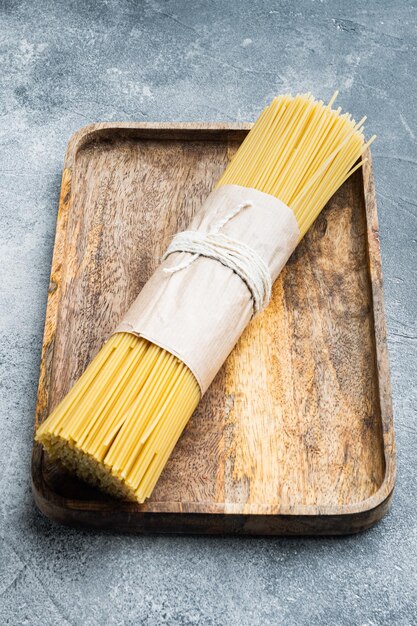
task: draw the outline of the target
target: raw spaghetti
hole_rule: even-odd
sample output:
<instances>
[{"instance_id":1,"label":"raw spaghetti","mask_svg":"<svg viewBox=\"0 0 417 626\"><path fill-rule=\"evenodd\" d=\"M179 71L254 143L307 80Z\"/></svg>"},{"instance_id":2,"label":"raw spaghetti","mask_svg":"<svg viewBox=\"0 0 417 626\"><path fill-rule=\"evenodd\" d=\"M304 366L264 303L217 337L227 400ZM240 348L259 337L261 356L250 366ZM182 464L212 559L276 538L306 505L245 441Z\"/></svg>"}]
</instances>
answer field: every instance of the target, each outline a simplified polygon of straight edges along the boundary
<instances>
[{"instance_id":1,"label":"raw spaghetti","mask_svg":"<svg viewBox=\"0 0 417 626\"><path fill-rule=\"evenodd\" d=\"M128 333L116 333L109 339L65 398L37 430L36 438L52 458L56 458L77 475L116 496L139 502L149 497L176 443L199 401L201 393L195 377L185 364L168 352L144 339ZM335 191L362 163L360 156L374 138L365 143L362 125L365 118L356 123L349 114L341 114L341 109L332 109L336 93L328 105L307 94L294 97L287 95L279 96L264 110L220 179L217 186L232 184L255 189L277 197L293 211L299 226L301 239Z\"/></svg>"}]
</instances>

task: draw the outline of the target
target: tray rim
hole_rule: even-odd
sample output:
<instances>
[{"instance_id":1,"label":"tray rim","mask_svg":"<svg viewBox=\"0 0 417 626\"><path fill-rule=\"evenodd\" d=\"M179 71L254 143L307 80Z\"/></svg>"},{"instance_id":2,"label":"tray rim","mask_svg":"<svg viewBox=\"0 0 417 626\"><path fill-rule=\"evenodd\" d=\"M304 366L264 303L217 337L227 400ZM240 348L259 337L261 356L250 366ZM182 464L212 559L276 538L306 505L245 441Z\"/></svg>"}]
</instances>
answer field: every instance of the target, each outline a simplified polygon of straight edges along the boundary
<instances>
[{"instance_id":1,"label":"tray rim","mask_svg":"<svg viewBox=\"0 0 417 626\"><path fill-rule=\"evenodd\" d=\"M256 532L251 534L283 534L281 527L285 517L297 524L308 522L307 527L310 531L312 523L315 527L312 532L291 532L291 528L284 529L284 534L322 534L321 525L326 534L341 534L363 530L377 522L388 510L395 483L396 461L390 379L389 371L377 210L371 156L369 148L364 156L369 160L359 169L362 175L367 231L368 268L372 295L377 377L381 415L385 475L379 489L367 499L350 504L323 506L277 506L278 512L267 510L274 507L265 504L265 512L260 511L261 504L253 505L254 511L246 505L209 504L209 512L202 503L153 502L150 510L147 504L138 505L127 502L89 502L63 497L52 490L46 483L43 476L43 452L39 444L34 443L32 458L32 488L36 505L47 516L57 521L74 525L87 525L106 528L104 513L115 510L131 519L136 518L125 530L137 530L139 519L163 516L179 516L183 527L185 516L199 517L204 525L203 518L224 517L245 520L249 518L265 516L277 520L277 533ZM83 146L98 139L103 131L168 131L160 138L169 138L169 134L178 131L196 131L196 140L203 140L201 131L207 131L211 134L250 130L252 123L208 123L190 122L182 123L160 122L101 122L87 125L81 128L70 137L65 154L48 293L37 399L35 429L40 422L40 416L45 414L48 401L48 367L52 360L61 292L59 288L61 271L65 257L66 229L72 198L71 180L77 153ZM338 531L337 527L328 529L331 518L349 518L353 523L352 529ZM195 523L191 527L179 532L195 532ZM73 520L64 519L65 513L71 513ZM197 532L212 532L198 527ZM174 532L163 528L160 532ZM141 532L148 532L145 527Z\"/></svg>"}]
</instances>

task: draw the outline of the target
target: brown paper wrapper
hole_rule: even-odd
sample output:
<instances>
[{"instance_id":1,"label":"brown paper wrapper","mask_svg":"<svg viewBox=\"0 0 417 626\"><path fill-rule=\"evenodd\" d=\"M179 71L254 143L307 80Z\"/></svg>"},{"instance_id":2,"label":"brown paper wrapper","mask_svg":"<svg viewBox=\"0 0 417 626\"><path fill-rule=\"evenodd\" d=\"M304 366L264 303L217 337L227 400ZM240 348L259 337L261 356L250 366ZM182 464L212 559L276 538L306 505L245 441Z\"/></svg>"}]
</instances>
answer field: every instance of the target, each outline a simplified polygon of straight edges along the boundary
<instances>
[{"instance_id":1,"label":"brown paper wrapper","mask_svg":"<svg viewBox=\"0 0 417 626\"><path fill-rule=\"evenodd\" d=\"M201 256L185 269L172 274L165 273L162 269L176 266L191 255L177 252L170 255L158 268L142 290L114 332L128 332L144 338L172 353L188 366L195 376L203 394L235 345L253 314L253 302L249 289L238 275L218 261ZM220 232L246 244L256 251L268 266L274 282L298 243L300 233L294 213L277 198L254 189L233 185L226 185L213 190L193 219L188 229L207 232L210 226L243 202L250 202L253 206L243 210L224 225Z\"/></svg>"}]
</instances>

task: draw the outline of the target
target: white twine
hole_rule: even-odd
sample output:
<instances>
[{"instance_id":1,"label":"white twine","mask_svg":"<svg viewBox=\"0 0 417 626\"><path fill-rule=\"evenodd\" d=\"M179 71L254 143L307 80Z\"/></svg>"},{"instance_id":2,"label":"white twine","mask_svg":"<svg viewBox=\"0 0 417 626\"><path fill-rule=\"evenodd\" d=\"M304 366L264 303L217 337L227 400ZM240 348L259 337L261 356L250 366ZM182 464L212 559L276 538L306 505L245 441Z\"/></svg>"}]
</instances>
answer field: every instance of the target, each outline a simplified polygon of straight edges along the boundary
<instances>
[{"instance_id":1,"label":"white twine","mask_svg":"<svg viewBox=\"0 0 417 626\"><path fill-rule=\"evenodd\" d=\"M254 315L266 307L271 297L272 283L271 275L268 267L258 253L244 243L219 232L223 226L242 210L254 206L249 202L245 202L238 205L210 228L209 232L191 231L184 231L176 234L164 255L162 261L175 252L187 252L193 254L183 262L171 268L164 268L165 273L172 274L187 268L201 256L216 260L232 270L245 282L251 294L253 301Z\"/></svg>"}]
</instances>

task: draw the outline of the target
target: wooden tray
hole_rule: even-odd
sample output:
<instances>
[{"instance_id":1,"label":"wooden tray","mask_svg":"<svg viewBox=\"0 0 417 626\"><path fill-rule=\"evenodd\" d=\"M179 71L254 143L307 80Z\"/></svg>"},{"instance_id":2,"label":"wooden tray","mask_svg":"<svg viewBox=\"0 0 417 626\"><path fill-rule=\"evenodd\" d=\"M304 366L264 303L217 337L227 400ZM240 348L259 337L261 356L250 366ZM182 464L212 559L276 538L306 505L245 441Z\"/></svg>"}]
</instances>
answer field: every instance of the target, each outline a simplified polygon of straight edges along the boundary
<instances>
[{"instance_id":1,"label":"wooden tray","mask_svg":"<svg viewBox=\"0 0 417 626\"><path fill-rule=\"evenodd\" d=\"M62 523L137 532L268 534L345 534L368 528L386 513L395 481L395 456L376 206L370 162L344 184L293 255L274 287L273 301L265 312L253 321L223 367L184 432L150 500L142 506L114 500L75 479L46 458L39 446L34 447L32 476L35 501L45 515ZM77 132L69 142L63 175L41 363L36 425L42 421L71 387L155 268L173 233L184 229L251 127L247 124L108 124L91 125Z\"/></svg>"}]
</instances>

